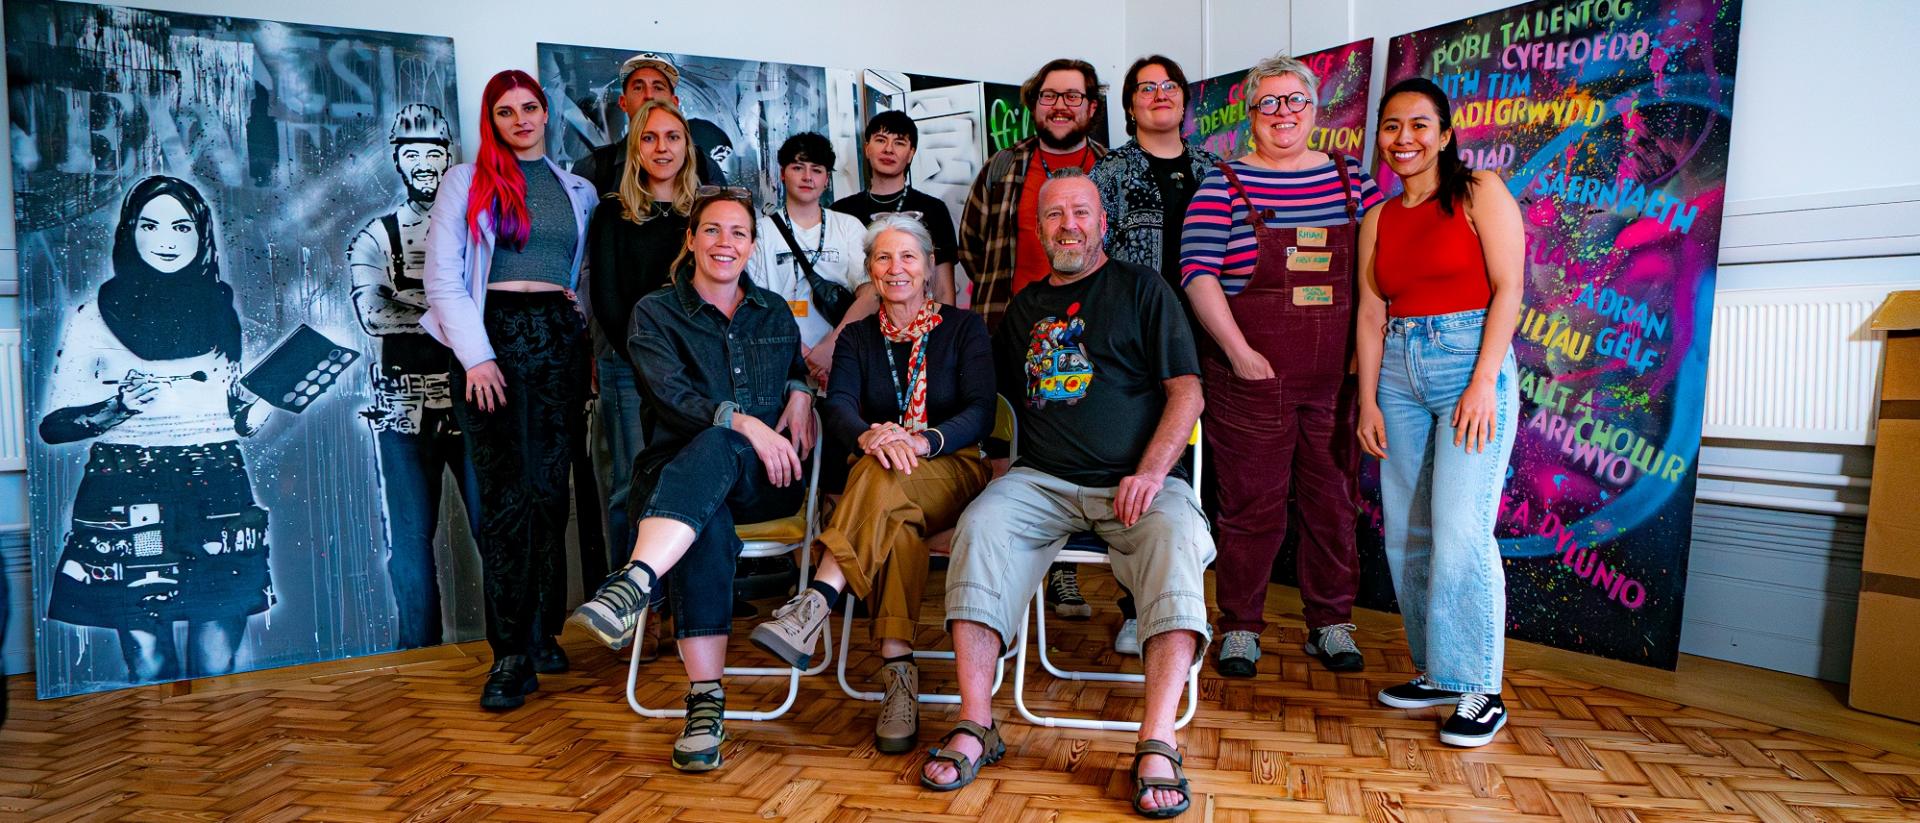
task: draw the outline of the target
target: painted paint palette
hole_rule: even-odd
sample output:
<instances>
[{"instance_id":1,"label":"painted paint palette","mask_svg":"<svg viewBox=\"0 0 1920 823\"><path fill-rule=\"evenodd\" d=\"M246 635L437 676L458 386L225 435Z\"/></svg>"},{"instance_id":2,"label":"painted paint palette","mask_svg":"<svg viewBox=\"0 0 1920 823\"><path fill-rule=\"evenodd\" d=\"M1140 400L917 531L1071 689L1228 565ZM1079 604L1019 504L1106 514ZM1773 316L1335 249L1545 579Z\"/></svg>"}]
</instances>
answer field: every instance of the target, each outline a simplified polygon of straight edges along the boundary
<instances>
[{"instance_id":1,"label":"painted paint palette","mask_svg":"<svg viewBox=\"0 0 1920 823\"><path fill-rule=\"evenodd\" d=\"M302 412L339 381L347 366L361 356L358 351L336 343L308 325L303 324L279 343L266 358L241 379L241 384L275 407L296 413Z\"/></svg>"}]
</instances>

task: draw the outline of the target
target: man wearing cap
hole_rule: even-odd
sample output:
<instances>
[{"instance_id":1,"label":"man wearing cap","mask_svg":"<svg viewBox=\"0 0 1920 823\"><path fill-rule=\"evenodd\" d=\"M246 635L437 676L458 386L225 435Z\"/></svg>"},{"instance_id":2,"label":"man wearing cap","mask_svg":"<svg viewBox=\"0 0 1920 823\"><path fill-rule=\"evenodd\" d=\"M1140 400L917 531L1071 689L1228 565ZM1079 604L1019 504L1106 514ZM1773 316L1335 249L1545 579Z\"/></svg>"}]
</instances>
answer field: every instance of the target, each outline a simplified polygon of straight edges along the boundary
<instances>
[{"instance_id":1,"label":"man wearing cap","mask_svg":"<svg viewBox=\"0 0 1920 823\"><path fill-rule=\"evenodd\" d=\"M397 111L390 131L393 159L407 198L395 210L369 220L351 239L347 252L354 306L363 329L380 343L370 365L372 405L362 413L374 433L385 502L388 571L397 614L397 648L415 648L442 641L441 609L433 546L444 471L451 468L467 507L470 525L477 530L475 481L468 469L461 433L452 415L449 376L451 352L422 331L419 320L426 307L423 280L428 216L443 175L451 163L452 128L434 106L414 102Z\"/></svg>"},{"instance_id":2,"label":"man wearing cap","mask_svg":"<svg viewBox=\"0 0 1920 823\"><path fill-rule=\"evenodd\" d=\"M662 54L642 52L626 60L620 68L621 92L616 102L629 118L644 102L663 97L680 106L676 90L680 75L676 66ZM595 149L573 165L572 172L593 182L599 194L603 197L617 190L626 159L626 143L623 130L606 145ZM696 143L691 150L701 184L725 185L727 181L723 169ZM609 124L610 134L615 129Z\"/></svg>"}]
</instances>

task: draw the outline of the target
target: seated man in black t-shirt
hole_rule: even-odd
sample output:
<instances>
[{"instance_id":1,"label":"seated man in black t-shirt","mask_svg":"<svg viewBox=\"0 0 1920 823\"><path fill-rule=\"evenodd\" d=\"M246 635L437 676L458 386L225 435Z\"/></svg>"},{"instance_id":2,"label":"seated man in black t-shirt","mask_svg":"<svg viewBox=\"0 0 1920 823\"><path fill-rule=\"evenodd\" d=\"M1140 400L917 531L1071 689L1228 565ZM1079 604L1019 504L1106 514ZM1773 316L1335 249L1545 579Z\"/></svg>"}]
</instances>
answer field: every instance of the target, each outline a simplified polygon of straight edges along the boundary
<instances>
[{"instance_id":1,"label":"seated man in black t-shirt","mask_svg":"<svg viewBox=\"0 0 1920 823\"><path fill-rule=\"evenodd\" d=\"M1105 214L1092 181L1074 169L1057 173L1040 190L1038 235L1053 272L1015 296L994 336L995 366L1001 392L1016 404L1019 423L1018 459L1009 473L991 483L967 510L956 527L945 608L957 655L962 721L924 768L922 783L939 791L959 788L1005 751L990 714L994 664L1002 649L1018 640L1019 621L1064 537L1091 530L1109 544L1113 573L1136 596L1145 661L1146 697L1134 768L1134 809L1155 818L1176 813L1190 801L1174 742L1175 711L1189 670L1209 637L1203 575L1215 552L1210 534L1179 461L1203 406L1197 354L1179 301L1156 271L1109 258L1104 254Z\"/></svg>"},{"instance_id":2,"label":"seated man in black t-shirt","mask_svg":"<svg viewBox=\"0 0 1920 823\"><path fill-rule=\"evenodd\" d=\"M902 111L891 110L878 113L867 122L863 152L869 172L867 189L837 200L830 208L858 218L863 226L870 224L876 214L894 212L916 212L933 239L935 269L932 276L933 298L943 304L954 305L956 297L953 266L957 259L955 225L947 205L938 198L912 188L908 176L911 162L917 150L918 129L912 118Z\"/></svg>"}]
</instances>

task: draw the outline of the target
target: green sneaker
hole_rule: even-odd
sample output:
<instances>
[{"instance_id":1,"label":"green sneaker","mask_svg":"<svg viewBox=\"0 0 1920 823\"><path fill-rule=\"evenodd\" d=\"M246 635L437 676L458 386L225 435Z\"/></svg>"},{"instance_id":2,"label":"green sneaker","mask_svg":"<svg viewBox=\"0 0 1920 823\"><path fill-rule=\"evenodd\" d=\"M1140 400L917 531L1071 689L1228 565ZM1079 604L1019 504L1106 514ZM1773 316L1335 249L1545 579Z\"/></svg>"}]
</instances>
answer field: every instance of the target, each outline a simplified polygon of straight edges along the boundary
<instances>
[{"instance_id":1,"label":"green sneaker","mask_svg":"<svg viewBox=\"0 0 1920 823\"><path fill-rule=\"evenodd\" d=\"M687 712L682 733L675 743L671 764L681 771L697 772L713 770L722 765L722 747L726 741L724 725L725 698L722 690L690 693L685 697Z\"/></svg>"}]
</instances>

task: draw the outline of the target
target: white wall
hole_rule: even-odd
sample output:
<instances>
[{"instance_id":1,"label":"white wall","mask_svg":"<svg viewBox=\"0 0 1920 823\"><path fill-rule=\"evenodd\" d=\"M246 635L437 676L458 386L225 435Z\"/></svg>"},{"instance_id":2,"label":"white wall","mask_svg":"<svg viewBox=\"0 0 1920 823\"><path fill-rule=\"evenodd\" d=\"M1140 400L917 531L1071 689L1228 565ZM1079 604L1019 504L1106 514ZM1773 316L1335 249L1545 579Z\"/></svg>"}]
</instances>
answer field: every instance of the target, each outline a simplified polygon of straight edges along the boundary
<instances>
[{"instance_id":1,"label":"white wall","mask_svg":"<svg viewBox=\"0 0 1920 823\"><path fill-rule=\"evenodd\" d=\"M1907 74L1914 41L1920 40L1920 2L1906 0L1744 0L1727 195L1729 202L1920 185L1920 165L1893 160L1911 151L1911 134L1920 133L1920 111L1894 90ZM1390 37L1515 4L1512 0L1292 0L1294 47L1304 53L1370 36L1376 37L1376 83L1381 81ZM1247 0L1215 0L1216 32L1256 28L1262 15L1222 13L1242 6L1274 6Z\"/></svg>"}]
</instances>

